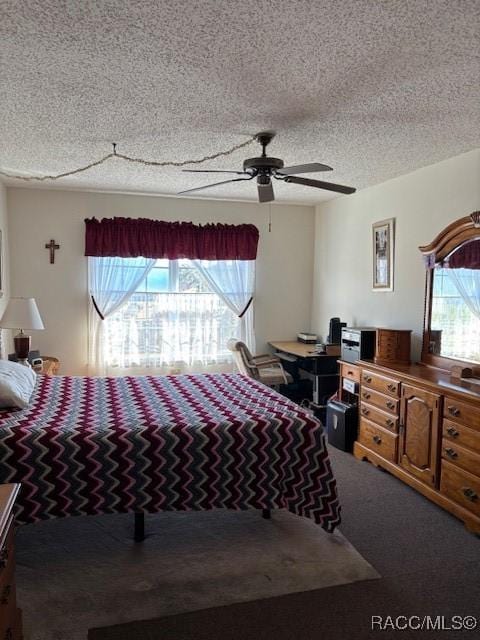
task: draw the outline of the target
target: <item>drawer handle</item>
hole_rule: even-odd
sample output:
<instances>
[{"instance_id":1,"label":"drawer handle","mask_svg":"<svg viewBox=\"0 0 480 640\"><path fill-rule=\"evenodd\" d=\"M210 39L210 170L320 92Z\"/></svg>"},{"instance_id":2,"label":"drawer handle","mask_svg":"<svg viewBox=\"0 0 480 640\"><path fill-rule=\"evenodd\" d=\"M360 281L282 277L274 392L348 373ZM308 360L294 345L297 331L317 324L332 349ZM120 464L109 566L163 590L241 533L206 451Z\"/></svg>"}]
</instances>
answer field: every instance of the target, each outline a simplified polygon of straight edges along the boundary
<instances>
[{"instance_id":1,"label":"drawer handle","mask_svg":"<svg viewBox=\"0 0 480 640\"><path fill-rule=\"evenodd\" d=\"M388 427L394 427L395 423L392 419L387 419L385 423Z\"/></svg>"},{"instance_id":2,"label":"drawer handle","mask_svg":"<svg viewBox=\"0 0 480 640\"><path fill-rule=\"evenodd\" d=\"M372 438L372 439L374 443L380 445L382 441L381 437L375 434Z\"/></svg>"},{"instance_id":3,"label":"drawer handle","mask_svg":"<svg viewBox=\"0 0 480 640\"><path fill-rule=\"evenodd\" d=\"M396 392L397 390L397 386L394 384L390 383L387 385L387 389L392 392Z\"/></svg>"},{"instance_id":4,"label":"drawer handle","mask_svg":"<svg viewBox=\"0 0 480 640\"><path fill-rule=\"evenodd\" d=\"M395 403L391 401L387 401L386 404L387 408L389 408L391 410L395 409Z\"/></svg>"},{"instance_id":5,"label":"drawer handle","mask_svg":"<svg viewBox=\"0 0 480 640\"><path fill-rule=\"evenodd\" d=\"M460 411L457 407L453 406L448 406L448 411L451 415L456 417L460 415Z\"/></svg>"},{"instance_id":6,"label":"drawer handle","mask_svg":"<svg viewBox=\"0 0 480 640\"><path fill-rule=\"evenodd\" d=\"M361 411L363 415L369 415L370 411L365 407L362 407Z\"/></svg>"},{"instance_id":7,"label":"drawer handle","mask_svg":"<svg viewBox=\"0 0 480 640\"><path fill-rule=\"evenodd\" d=\"M11 585L6 585L3 590L2 596L1 596L0 600L0 604L5 605L9 604L8 603L11 592Z\"/></svg>"},{"instance_id":8,"label":"drawer handle","mask_svg":"<svg viewBox=\"0 0 480 640\"><path fill-rule=\"evenodd\" d=\"M458 437L459 433L456 429L452 427L448 427L447 429L447 433L452 437L454 438Z\"/></svg>"},{"instance_id":9,"label":"drawer handle","mask_svg":"<svg viewBox=\"0 0 480 640\"><path fill-rule=\"evenodd\" d=\"M466 498L472 502L475 502L478 498L478 496L473 489L469 487L466 487L462 489L463 494Z\"/></svg>"},{"instance_id":10,"label":"drawer handle","mask_svg":"<svg viewBox=\"0 0 480 640\"><path fill-rule=\"evenodd\" d=\"M362 395L363 398L368 400L368 398L369 400L371 396L372 395L366 392L365 391Z\"/></svg>"},{"instance_id":11,"label":"drawer handle","mask_svg":"<svg viewBox=\"0 0 480 640\"><path fill-rule=\"evenodd\" d=\"M354 372L352 371L347 371L347 375L353 376L354 374Z\"/></svg>"},{"instance_id":12,"label":"drawer handle","mask_svg":"<svg viewBox=\"0 0 480 640\"><path fill-rule=\"evenodd\" d=\"M366 375L365 374L363 378L365 382L370 383L372 382L372 378L370 376Z\"/></svg>"},{"instance_id":13,"label":"drawer handle","mask_svg":"<svg viewBox=\"0 0 480 640\"><path fill-rule=\"evenodd\" d=\"M453 449L451 448L445 448L444 450L446 455L450 458L453 459L457 458L458 456L457 452Z\"/></svg>"}]
</instances>

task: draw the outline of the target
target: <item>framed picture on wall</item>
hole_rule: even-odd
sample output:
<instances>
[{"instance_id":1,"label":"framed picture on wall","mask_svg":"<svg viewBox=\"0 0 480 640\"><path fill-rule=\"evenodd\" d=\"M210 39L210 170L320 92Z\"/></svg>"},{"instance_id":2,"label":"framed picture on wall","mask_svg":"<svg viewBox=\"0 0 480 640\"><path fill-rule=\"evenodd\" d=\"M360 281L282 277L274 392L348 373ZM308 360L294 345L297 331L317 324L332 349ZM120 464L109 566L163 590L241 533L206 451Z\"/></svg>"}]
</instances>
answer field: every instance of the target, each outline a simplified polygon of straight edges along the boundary
<instances>
[{"instance_id":1,"label":"framed picture on wall","mask_svg":"<svg viewBox=\"0 0 480 640\"><path fill-rule=\"evenodd\" d=\"M393 218L374 223L372 227L373 253L373 291L393 291L394 283L394 225L395 219Z\"/></svg>"}]
</instances>

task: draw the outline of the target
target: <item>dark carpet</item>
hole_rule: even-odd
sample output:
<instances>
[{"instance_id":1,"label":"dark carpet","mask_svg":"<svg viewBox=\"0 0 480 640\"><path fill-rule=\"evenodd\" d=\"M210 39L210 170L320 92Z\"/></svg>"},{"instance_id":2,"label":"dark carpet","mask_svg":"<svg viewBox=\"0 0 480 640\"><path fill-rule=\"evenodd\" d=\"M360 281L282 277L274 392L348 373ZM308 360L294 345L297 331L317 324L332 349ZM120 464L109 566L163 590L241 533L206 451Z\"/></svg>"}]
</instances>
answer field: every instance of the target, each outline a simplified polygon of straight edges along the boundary
<instances>
[{"instance_id":1,"label":"dark carpet","mask_svg":"<svg viewBox=\"0 0 480 640\"><path fill-rule=\"evenodd\" d=\"M381 579L210 609L89 631L89 640L335 640L390 639L469 640L480 635L480 539L466 531L462 523L395 478L365 462L357 461L350 455L331 448L331 457L338 483L343 510L341 531L356 548L382 575ZM451 620L452 616L474 616L479 620L476 630L453 630L458 619ZM391 630L387 616L411 618L412 627L401 630ZM435 629L417 629L423 616L430 616ZM382 627L372 628L372 616L383 616ZM400 626L408 625L408 620L399 618Z\"/></svg>"}]
</instances>

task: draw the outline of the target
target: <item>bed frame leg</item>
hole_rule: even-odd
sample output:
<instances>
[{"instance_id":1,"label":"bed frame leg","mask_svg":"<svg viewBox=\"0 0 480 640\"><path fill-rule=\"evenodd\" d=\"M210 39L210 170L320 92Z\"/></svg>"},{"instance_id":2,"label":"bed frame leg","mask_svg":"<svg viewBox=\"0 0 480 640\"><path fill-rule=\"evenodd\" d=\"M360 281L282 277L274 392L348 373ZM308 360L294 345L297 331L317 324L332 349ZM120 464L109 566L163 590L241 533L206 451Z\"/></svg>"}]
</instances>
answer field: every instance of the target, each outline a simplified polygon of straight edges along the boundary
<instances>
[{"instance_id":1,"label":"bed frame leg","mask_svg":"<svg viewBox=\"0 0 480 640\"><path fill-rule=\"evenodd\" d=\"M134 515L134 538L135 542L142 542L145 538L145 521L143 512L135 512Z\"/></svg>"},{"instance_id":2,"label":"bed frame leg","mask_svg":"<svg viewBox=\"0 0 480 640\"><path fill-rule=\"evenodd\" d=\"M271 510L269 509L262 509L262 517L265 519L269 520L271 517Z\"/></svg>"}]
</instances>

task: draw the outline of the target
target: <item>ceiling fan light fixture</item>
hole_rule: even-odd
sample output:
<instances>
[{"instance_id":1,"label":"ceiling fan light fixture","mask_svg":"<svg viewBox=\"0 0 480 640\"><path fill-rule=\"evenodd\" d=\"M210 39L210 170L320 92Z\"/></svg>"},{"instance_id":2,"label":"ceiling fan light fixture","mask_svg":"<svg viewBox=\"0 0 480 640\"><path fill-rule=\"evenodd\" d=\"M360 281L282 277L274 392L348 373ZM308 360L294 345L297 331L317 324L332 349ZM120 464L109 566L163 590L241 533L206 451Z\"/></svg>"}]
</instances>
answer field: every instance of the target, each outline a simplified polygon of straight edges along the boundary
<instances>
[{"instance_id":1,"label":"ceiling fan light fixture","mask_svg":"<svg viewBox=\"0 0 480 640\"><path fill-rule=\"evenodd\" d=\"M271 183L271 179L269 175L267 174L259 174L257 177L257 181L258 185L263 186L269 185Z\"/></svg>"},{"instance_id":2,"label":"ceiling fan light fixture","mask_svg":"<svg viewBox=\"0 0 480 640\"><path fill-rule=\"evenodd\" d=\"M328 182L299 177L294 174L311 173L333 170L330 166L318 163L310 163L285 167L282 159L267 156L266 148L276 134L272 131L259 132L255 137L262 147L262 155L254 158L247 158L243 163L243 172L211 170L212 173L227 173L244 176L179 192L177 195L181 195L199 191L220 185L239 181L256 179L259 202L270 202L274 200L274 193L271 177L285 182L309 187L313 187L344 194L350 194L355 192L355 188ZM192 172L209 172L209 170L188 170Z\"/></svg>"}]
</instances>

